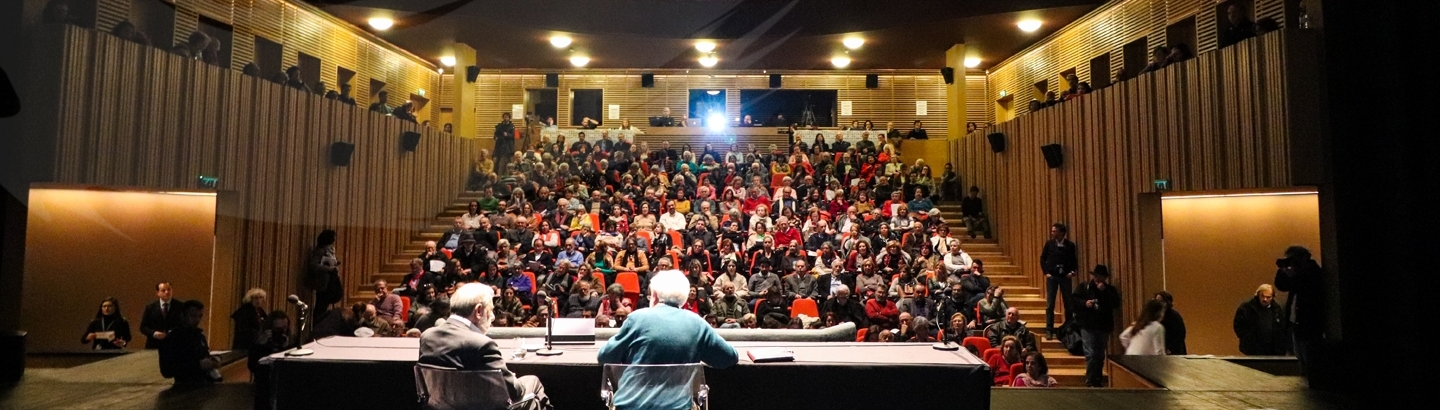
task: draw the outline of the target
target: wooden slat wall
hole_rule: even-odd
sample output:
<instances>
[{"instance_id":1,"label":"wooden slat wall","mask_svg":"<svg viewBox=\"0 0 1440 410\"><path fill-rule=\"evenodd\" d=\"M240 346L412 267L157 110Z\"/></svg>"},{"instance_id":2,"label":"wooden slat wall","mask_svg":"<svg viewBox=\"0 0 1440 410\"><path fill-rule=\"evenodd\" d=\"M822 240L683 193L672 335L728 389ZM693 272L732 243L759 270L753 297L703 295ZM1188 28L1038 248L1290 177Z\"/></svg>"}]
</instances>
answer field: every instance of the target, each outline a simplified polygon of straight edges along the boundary
<instances>
[{"instance_id":1,"label":"wooden slat wall","mask_svg":"<svg viewBox=\"0 0 1440 410\"><path fill-rule=\"evenodd\" d=\"M98 0L99 29L107 32L131 15L131 3L135 1L163 1L176 5L175 31L172 39L151 39L158 47L167 48L176 43L185 41L199 26L199 16L203 15L231 25L234 31L231 63L233 69L239 70L255 59L254 37L259 36L281 44L283 48L282 61L284 67L295 65L301 52L321 58L321 79L328 89L338 90L337 65L357 72L352 82L352 94L360 105L370 105L369 79L384 81L392 94L391 105L398 105L412 93L423 88L428 94L439 88L439 75L433 63L406 53L391 45L358 35L348 25L307 5L289 3L284 0ZM439 112L431 104L417 115L422 120L437 120Z\"/></svg>"},{"instance_id":2,"label":"wooden slat wall","mask_svg":"<svg viewBox=\"0 0 1440 410\"><path fill-rule=\"evenodd\" d=\"M195 189L197 175L219 177L218 190L236 192L241 233L233 262L240 282L237 288L262 287L277 295L294 294L306 251L319 231L329 226L337 229L345 283L350 286L365 280L460 193L477 140L450 137L431 129L424 130L420 148L414 153L401 150L398 135L417 126L228 70L202 64L105 34L68 26L63 29L64 46L54 52L65 54L56 87L59 103L54 182L139 187L158 189ZM337 140L357 144L349 168L329 165L329 145Z\"/></svg>"},{"instance_id":3,"label":"wooden slat wall","mask_svg":"<svg viewBox=\"0 0 1440 410\"><path fill-rule=\"evenodd\" d=\"M558 123L568 125L571 108L570 89L604 89L604 105L621 104L621 119L628 119L637 126L644 126L649 116L658 115L664 107L670 107L675 117L686 115L689 89L726 89L726 111L733 117L740 113L740 89L768 89L768 74L689 74L656 72L654 88L640 88L640 73L561 72L558 93ZM845 125L851 120L872 120L879 127L892 120L898 128L905 129L916 119L922 120L932 135L943 135L948 126L946 115L945 85L941 76L932 71L903 73L879 73L879 89L866 89L864 73L846 74L783 74L783 89L837 89L838 101L852 101L852 116L839 118ZM477 135L490 135L486 129L494 125L502 112L510 112L511 104L523 104L526 88L544 88L544 73L504 74L486 74L482 72L476 83ZM928 100L928 115L919 118L915 115L915 100ZM602 120L608 125L619 120Z\"/></svg>"},{"instance_id":4,"label":"wooden slat wall","mask_svg":"<svg viewBox=\"0 0 1440 410\"><path fill-rule=\"evenodd\" d=\"M1166 26L1192 16L1196 17L1197 54L1216 49L1216 16L1214 10L1216 2L1208 0L1113 0L1025 50L1008 58L989 70L988 102L993 106L1000 97L999 92L1004 91L1013 97L1013 114L1018 116L1028 112L1028 103L1032 98L1043 100L1044 94L1037 94L1033 84L1047 79L1051 90L1062 90L1060 73L1073 68L1080 80L1094 83L1094 77L1114 77L1123 67L1123 45L1140 38L1147 38L1148 48L1166 45ZM1254 0L1256 18L1269 17L1284 27L1284 0ZM1090 73L1089 60L1106 53L1110 56L1111 73ZM1006 121L1010 118L996 118L996 121Z\"/></svg>"},{"instance_id":5,"label":"wooden slat wall","mask_svg":"<svg viewBox=\"0 0 1440 410\"><path fill-rule=\"evenodd\" d=\"M981 74L969 75L965 76L966 86L966 107L967 121L987 124L994 123L994 108L993 103L989 100L988 81L985 75Z\"/></svg>"},{"instance_id":6,"label":"wooden slat wall","mask_svg":"<svg viewBox=\"0 0 1440 410\"><path fill-rule=\"evenodd\" d=\"M1170 179L1174 191L1285 187L1291 185L1283 36L1278 31L1237 44L1048 109L996 125L951 144L963 183L981 187L1000 243L1036 284L1043 283L1036 264L1051 223L1066 222L1081 251L1081 266L1108 264L1127 301L1126 320L1131 319L1145 298L1141 293L1138 194L1153 191L1153 179ZM1056 171L1047 168L1039 146L1052 143L1064 145L1064 165ZM1005 133L1008 146L1004 153L993 153L984 135L989 132Z\"/></svg>"}]
</instances>

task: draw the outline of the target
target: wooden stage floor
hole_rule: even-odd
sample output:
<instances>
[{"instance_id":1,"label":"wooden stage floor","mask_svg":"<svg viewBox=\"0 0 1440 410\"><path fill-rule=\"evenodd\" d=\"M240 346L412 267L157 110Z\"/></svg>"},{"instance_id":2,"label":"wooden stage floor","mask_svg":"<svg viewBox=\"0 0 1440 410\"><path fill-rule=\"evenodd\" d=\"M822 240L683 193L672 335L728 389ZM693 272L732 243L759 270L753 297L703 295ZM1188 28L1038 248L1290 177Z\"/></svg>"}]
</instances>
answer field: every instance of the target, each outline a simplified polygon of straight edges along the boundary
<instances>
[{"instance_id":1,"label":"wooden stage floor","mask_svg":"<svg viewBox=\"0 0 1440 410\"><path fill-rule=\"evenodd\" d=\"M189 389L172 388L170 381L159 377L154 352L137 352L92 363L65 368L31 366L19 385L0 387L0 409L98 409L109 410L132 409L180 409L253 410L253 385L249 383L243 360L233 363L224 368L225 383ZM1270 391L1240 388L1222 383L1213 388L1190 384L1172 389L1088 389L1084 388L1022 389L995 388L992 392L991 409L1004 410L1174 409L1330 409L1352 408L1345 398L1332 394L1305 390L1292 379L1281 379L1270 387L1283 387ZM1200 380L1202 375L1190 375L1188 380ZM1198 370L1191 366L1185 366L1191 371Z\"/></svg>"}]
</instances>

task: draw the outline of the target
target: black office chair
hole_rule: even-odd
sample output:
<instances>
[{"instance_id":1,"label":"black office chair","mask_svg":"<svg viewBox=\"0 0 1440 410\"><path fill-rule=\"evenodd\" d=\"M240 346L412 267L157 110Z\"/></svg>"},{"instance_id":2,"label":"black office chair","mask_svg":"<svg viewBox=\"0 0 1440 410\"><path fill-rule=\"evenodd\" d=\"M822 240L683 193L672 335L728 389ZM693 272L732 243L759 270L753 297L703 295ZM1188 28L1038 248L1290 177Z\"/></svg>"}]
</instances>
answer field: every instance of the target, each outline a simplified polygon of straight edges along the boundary
<instances>
[{"instance_id":1,"label":"black office chair","mask_svg":"<svg viewBox=\"0 0 1440 410\"><path fill-rule=\"evenodd\" d=\"M507 410L520 408L535 399L533 395L528 396L517 402L511 404L508 390L501 370L459 370L423 364L417 364L414 368L418 400L424 410Z\"/></svg>"},{"instance_id":2,"label":"black office chair","mask_svg":"<svg viewBox=\"0 0 1440 410\"><path fill-rule=\"evenodd\" d=\"M709 388L706 383L703 364L631 365L605 364L603 368L601 395L609 409L615 410L617 401L626 402L626 398L639 396L650 398L652 402L643 403L646 409L667 410L708 410L708 400ZM674 397L663 394L674 389ZM682 395L688 395L689 401L685 400ZM675 399L670 403L665 403L669 399Z\"/></svg>"}]
</instances>

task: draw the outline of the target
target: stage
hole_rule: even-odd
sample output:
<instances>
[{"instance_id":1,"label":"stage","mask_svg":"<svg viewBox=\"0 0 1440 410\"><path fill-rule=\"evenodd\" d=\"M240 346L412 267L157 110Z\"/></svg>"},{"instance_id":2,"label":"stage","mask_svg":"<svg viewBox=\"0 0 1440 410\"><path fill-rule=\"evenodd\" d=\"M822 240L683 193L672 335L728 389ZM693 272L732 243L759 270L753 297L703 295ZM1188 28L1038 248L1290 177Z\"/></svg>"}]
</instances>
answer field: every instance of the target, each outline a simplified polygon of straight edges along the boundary
<instances>
[{"instance_id":1,"label":"stage","mask_svg":"<svg viewBox=\"0 0 1440 410\"><path fill-rule=\"evenodd\" d=\"M706 376L711 392L711 406L716 409L817 408L886 408L901 404L928 409L989 409L991 377L987 366L966 351L939 351L926 344L887 344L840 342L731 342L741 356L739 364L729 369L707 369ZM257 403L271 401L276 409L354 408L417 409L412 369L418 357L418 338L364 338L330 337L304 346L315 351L314 355L292 358L281 354L269 356L269 389L257 389L257 394L267 390L274 392L271 397L257 397ZM596 358L601 342L592 345L564 346L565 354L545 358L531 354L519 360L507 360L508 368L519 375L534 375L540 378L557 409L603 409L599 393L601 370ZM794 351L795 362L758 364L748 361L746 350L761 347L783 347ZM496 340L507 355L518 346L518 339Z\"/></svg>"}]
</instances>

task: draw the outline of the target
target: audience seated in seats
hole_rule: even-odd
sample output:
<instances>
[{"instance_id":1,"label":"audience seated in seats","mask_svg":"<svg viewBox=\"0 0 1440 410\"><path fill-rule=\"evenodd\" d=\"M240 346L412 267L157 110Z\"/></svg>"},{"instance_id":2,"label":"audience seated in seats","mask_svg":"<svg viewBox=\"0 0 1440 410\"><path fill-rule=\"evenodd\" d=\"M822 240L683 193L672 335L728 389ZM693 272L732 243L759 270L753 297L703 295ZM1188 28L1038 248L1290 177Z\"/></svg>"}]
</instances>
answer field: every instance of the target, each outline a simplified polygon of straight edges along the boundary
<instances>
[{"instance_id":1,"label":"audience seated in seats","mask_svg":"<svg viewBox=\"0 0 1440 410\"><path fill-rule=\"evenodd\" d=\"M374 282L374 295L370 305L375 307L376 313L379 319L387 322L391 322L401 318L401 312L403 308L400 296L391 293L385 280L381 279Z\"/></svg>"},{"instance_id":2,"label":"audience seated in seats","mask_svg":"<svg viewBox=\"0 0 1440 410\"><path fill-rule=\"evenodd\" d=\"M1020 314L1017 308L1011 308L1005 310L1005 320L994 323L984 328L984 336L988 339L992 346L1000 346L1001 342L1007 337L1011 337L1015 338L1022 348L1033 351L1038 348L1038 342L1036 336L1028 330L1026 324L1020 321Z\"/></svg>"},{"instance_id":3,"label":"audience seated in seats","mask_svg":"<svg viewBox=\"0 0 1440 410\"><path fill-rule=\"evenodd\" d=\"M229 317L233 321L232 340L231 346L236 349L242 349L254 343L259 333L264 327L267 316L265 305L266 299L266 292L259 288L251 288L241 300L241 304Z\"/></svg>"},{"instance_id":4,"label":"audience seated in seats","mask_svg":"<svg viewBox=\"0 0 1440 410\"><path fill-rule=\"evenodd\" d=\"M1009 308L1008 304L1004 298L1004 289L992 284L987 290L983 298L979 300L976 304L979 310L979 316L976 321L974 328L978 330L987 327L1004 319Z\"/></svg>"},{"instance_id":5,"label":"audience seated in seats","mask_svg":"<svg viewBox=\"0 0 1440 410\"><path fill-rule=\"evenodd\" d=\"M985 359L987 363L990 366L994 380L994 384L998 386L1011 386L1014 375L1010 374L1010 370L1014 364L1022 363L1027 352L1026 349L1021 347L1020 341L1013 336L1006 336L999 345L1000 354Z\"/></svg>"},{"instance_id":6,"label":"audience seated in seats","mask_svg":"<svg viewBox=\"0 0 1440 410\"><path fill-rule=\"evenodd\" d=\"M262 328L254 334L254 338L243 345L237 345L233 347L247 346L248 350L248 357L247 366L252 374L259 374L262 370L259 364L260 359L275 353L287 350L295 346L292 340L289 316L283 311L277 310L269 313L264 319ZM256 380L265 380L257 378Z\"/></svg>"},{"instance_id":7,"label":"audience seated in seats","mask_svg":"<svg viewBox=\"0 0 1440 410\"><path fill-rule=\"evenodd\" d=\"M1032 351L1025 357L1025 372L1017 375L1012 376L1012 387L1058 387L1058 382L1048 374L1048 366L1042 353L1038 351Z\"/></svg>"},{"instance_id":8,"label":"audience seated in seats","mask_svg":"<svg viewBox=\"0 0 1440 410\"><path fill-rule=\"evenodd\" d=\"M1148 73L1160 70L1169 64L1169 51L1164 47L1157 46L1152 50L1149 63L1142 69L1141 73Z\"/></svg>"},{"instance_id":9,"label":"audience seated in seats","mask_svg":"<svg viewBox=\"0 0 1440 410\"><path fill-rule=\"evenodd\" d=\"M1275 300L1275 288L1268 284L1263 284L1255 291L1255 296L1238 307L1233 320L1233 330L1239 341L1239 350L1246 355L1258 356L1285 355L1290 352L1290 340L1285 328L1285 318L1283 309Z\"/></svg>"},{"instance_id":10,"label":"audience seated in seats","mask_svg":"<svg viewBox=\"0 0 1440 410\"><path fill-rule=\"evenodd\" d=\"M875 297L865 301L866 316L872 326L879 326L883 328L891 328L898 325L898 320L901 314L894 302L885 297Z\"/></svg>"},{"instance_id":11,"label":"audience seated in seats","mask_svg":"<svg viewBox=\"0 0 1440 410\"><path fill-rule=\"evenodd\" d=\"M93 350L115 350L124 349L132 339L130 324L122 315L119 300L111 296L102 300L94 318L90 323L81 339L81 344L90 344Z\"/></svg>"},{"instance_id":12,"label":"audience seated in seats","mask_svg":"<svg viewBox=\"0 0 1440 410\"><path fill-rule=\"evenodd\" d=\"M842 285L839 290L823 303L820 311L822 315L831 314L839 323L848 322L855 323L857 327L869 327L868 319L865 315L863 305L856 297L852 297L850 290L848 286Z\"/></svg>"},{"instance_id":13,"label":"audience seated in seats","mask_svg":"<svg viewBox=\"0 0 1440 410\"><path fill-rule=\"evenodd\" d=\"M1256 25L1250 19L1249 15L1244 8L1244 5L1238 1L1233 1L1226 8L1226 20L1228 24L1227 28L1218 33L1217 40L1219 48L1224 48L1244 40L1255 36L1256 32Z\"/></svg>"}]
</instances>

